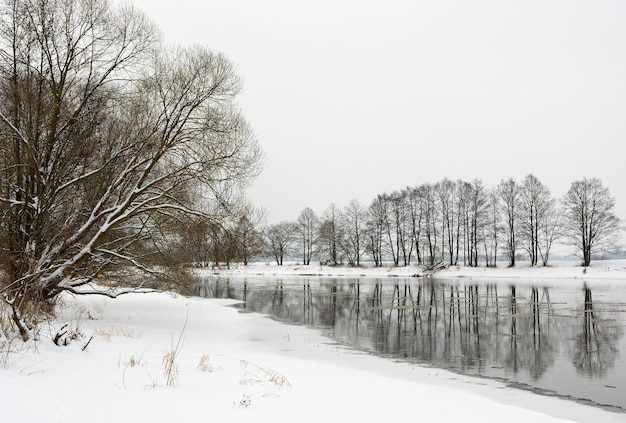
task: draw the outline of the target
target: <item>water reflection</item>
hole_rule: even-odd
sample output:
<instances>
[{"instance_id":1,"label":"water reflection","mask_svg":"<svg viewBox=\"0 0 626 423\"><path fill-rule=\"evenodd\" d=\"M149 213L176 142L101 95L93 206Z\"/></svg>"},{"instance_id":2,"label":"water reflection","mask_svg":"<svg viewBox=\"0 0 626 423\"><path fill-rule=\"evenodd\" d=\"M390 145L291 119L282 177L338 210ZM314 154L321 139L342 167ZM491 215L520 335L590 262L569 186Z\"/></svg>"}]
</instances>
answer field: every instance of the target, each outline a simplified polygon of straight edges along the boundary
<instances>
[{"instance_id":1,"label":"water reflection","mask_svg":"<svg viewBox=\"0 0 626 423\"><path fill-rule=\"evenodd\" d=\"M622 334L620 328L610 324L615 320L607 320L602 318L599 313L594 310L594 303L592 297L592 291L585 286L584 291L584 310L580 319L582 328L577 338L576 348L573 350L572 359L578 372L582 374L587 374L596 375L601 377L605 375L613 368L618 352L617 341Z\"/></svg>"},{"instance_id":2,"label":"water reflection","mask_svg":"<svg viewBox=\"0 0 626 423\"><path fill-rule=\"evenodd\" d=\"M568 289L543 287L532 285L510 285L481 283L437 282L431 279L338 279L328 278L272 279L258 278L217 278L204 281L198 287L198 295L209 297L233 298L245 301L247 309L275 316L279 320L327 329L331 336L347 344L383 355L415 361L464 373L501 378L598 402L626 408L625 365L619 358L620 348L626 348L622 339L626 299L625 289L612 293L611 301L594 301L590 287ZM558 298L556 302L551 301L551 293Z\"/></svg>"}]
</instances>

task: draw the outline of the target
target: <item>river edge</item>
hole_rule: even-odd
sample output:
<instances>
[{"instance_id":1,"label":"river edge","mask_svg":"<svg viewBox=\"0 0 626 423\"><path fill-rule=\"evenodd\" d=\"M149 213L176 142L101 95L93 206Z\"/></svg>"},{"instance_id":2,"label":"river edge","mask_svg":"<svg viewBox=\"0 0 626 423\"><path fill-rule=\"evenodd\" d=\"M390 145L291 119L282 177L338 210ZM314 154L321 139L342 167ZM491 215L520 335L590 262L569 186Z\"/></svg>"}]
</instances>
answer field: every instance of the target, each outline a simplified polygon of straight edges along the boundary
<instances>
[{"instance_id":1,"label":"river edge","mask_svg":"<svg viewBox=\"0 0 626 423\"><path fill-rule=\"evenodd\" d=\"M513 268L501 265L495 268L454 266L445 268L425 278L452 284L466 284L470 282L492 284L505 286L513 284L546 287L565 287L586 288L603 287L615 284L626 284L626 260L607 260L596 262L585 268L574 262L558 261L554 265L532 267L525 262ZM298 263L286 263L280 266L270 262L257 263L245 266L239 265L224 269L206 269L200 272L203 276L230 277L261 277L289 281L292 277L294 282L302 278L311 281L317 278L322 279L381 279L383 283L394 283L393 279L408 279L418 277L422 267L414 266L398 267L390 266L376 267L369 265L359 267L318 265L304 266ZM548 390L504 379L501 381L513 388L561 398L619 413L624 413L624 409L618 406L599 403L587 399L561 394ZM478 375L465 374L470 377L484 378ZM487 380L500 380L497 378L483 377Z\"/></svg>"},{"instance_id":2,"label":"river edge","mask_svg":"<svg viewBox=\"0 0 626 423\"><path fill-rule=\"evenodd\" d=\"M215 268L197 269L198 274L202 276L220 275L281 276L334 277L431 277L435 279L456 278L505 279L572 279L584 281L603 280L626 280L626 258L617 260L600 260L593 262L587 267L582 267L578 262L570 261L556 261L548 266L531 266L526 262L521 262L514 267L509 267L503 263L499 264L495 267L472 267L459 265L445 266L433 272L426 270L422 267L417 265L395 266L387 264L381 267L375 267L372 263L359 266L313 264L303 265L297 262L289 262L279 266L274 262L254 262L247 265L237 264Z\"/></svg>"},{"instance_id":3,"label":"river edge","mask_svg":"<svg viewBox=\"0 0 626 423\"><path fill-rule=\"evenodd\" d=\"M197 422L211 420L226 422L317 422L330 419L371 422L420 417L436 421L490 422L626 422L626 414L606 411L599 408L507 387L504 383L465 376L447 371L382 358L338 345L318 330L280 323L257 313L241 313L232 307L236 300L212 300L166 293L127 294L116 299L93 296L65 297L59 307L59 315L42 329L36 340L5 357L5 367L0 367L0 398L7 407L0 407L0 421L45 422L81 422L87 419L94 422L128 421L140 413L143 421L152 423L178 421ZM176 350L176 382L170 387L163 373L163 353ZM69 328L76 337L65 346L54 345L55 335Z\"/></svg>"}]
</instances>

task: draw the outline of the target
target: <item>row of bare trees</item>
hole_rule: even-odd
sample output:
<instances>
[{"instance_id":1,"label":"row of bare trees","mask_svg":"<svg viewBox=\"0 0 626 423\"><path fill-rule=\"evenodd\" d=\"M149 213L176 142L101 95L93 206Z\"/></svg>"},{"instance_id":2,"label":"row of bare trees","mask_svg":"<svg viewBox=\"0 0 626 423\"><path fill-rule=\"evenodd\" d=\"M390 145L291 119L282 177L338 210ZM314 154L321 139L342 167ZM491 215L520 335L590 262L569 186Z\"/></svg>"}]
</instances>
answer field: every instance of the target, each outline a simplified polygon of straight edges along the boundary
<instances>
[{"instance_id":1,"label":"row of bare trees","mask_svg":"<svg viewBox=\"0 0 626 423\"><path fill-rule=\"evenodd\" d=\"M616 247L621 229L620 222L614 211L615 202L599 179L587 178L573 182L565 196L559 202L538 178L531 174L520 181L508 178L489 190L479 178L470 182L445 179L434 184L425 184L379 195L367 207L355 200L342 209L333 204L319 217L309 208L304 209L295 222L282 222L269 226L265 234L268 251L280 265L286 255L301 255L303 264L309 264L315 254L322 262L337 263L344 262L358 266L363 258L370 259L379 267L388 259L396 266L405 266L414 262L421 265L433 265L439 262L477 266L484 261L485 266L494 266L499 257L505 256L510 266L514 266L519 257L527 258L531 265L548 264L552 248L557 243L570 244L576 247L583 259L582 265L589 266L593 254Z\"/></svg>"}]
</instances>

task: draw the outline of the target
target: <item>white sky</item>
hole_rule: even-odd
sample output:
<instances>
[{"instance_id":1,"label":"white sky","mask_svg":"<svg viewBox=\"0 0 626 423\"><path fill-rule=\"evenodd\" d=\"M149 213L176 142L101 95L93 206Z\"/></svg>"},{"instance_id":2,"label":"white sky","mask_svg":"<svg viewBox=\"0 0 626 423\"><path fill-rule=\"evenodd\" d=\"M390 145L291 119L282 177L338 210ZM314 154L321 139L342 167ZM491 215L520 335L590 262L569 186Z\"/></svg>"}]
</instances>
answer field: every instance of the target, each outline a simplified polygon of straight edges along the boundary
<instances>
[{"instance_id":1,"label":"white sky","mask_svg":"<svg viewBox=\"0 0 626 423\"><path fill-rule=\"evenodd\" d=\"M167 42L206 45L229 55L246 82L240 104L256 132L265 154L265 169L248 193L253 203L268 210L268 221L294 220L307 205L321 214L332 202L343 208L353 197L368 206L375 195L445 178L470 180L478 176L490 187L511 176L519 180L532 172L560 199L572 182L585 176L600 178L616 198L618 215L626 219L626 1L482 1L319 0L306 2L291 0L238 0L208 1L134 0L135 4L147 13L163 31Z\"/></svg>"}]
</instances>

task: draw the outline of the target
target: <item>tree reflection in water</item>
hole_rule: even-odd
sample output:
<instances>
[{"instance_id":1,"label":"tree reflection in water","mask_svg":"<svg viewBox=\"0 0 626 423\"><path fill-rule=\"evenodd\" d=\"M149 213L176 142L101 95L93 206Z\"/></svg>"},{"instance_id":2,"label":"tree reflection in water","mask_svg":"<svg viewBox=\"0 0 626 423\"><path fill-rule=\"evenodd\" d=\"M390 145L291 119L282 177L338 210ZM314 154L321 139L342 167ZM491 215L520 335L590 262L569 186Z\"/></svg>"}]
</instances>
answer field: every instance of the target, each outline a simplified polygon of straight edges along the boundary
<instances>
[{"instance_id":1,"label":"tree reflection in water","mask_svg":"<svg viewBox=\"0 0 626 423\"><path fill-rule=\"evenodd\" d=\"M594 304L592 296L592 291L585 285L583 289L584 293L584 306L582 316L580 317L582 329L576 339L576 346L573 351L572 361L578 372L582 374L597 377L602 377L613 367L616 357L618 354L617 341L622 334L618 326L608 324L613 320L602 320L594 310Z\"/></svg>"},{"instance_id":2,"label":"tree reflection in water","mask_svg":"<svg viewBox=\"0 0 626 423\"><path fill-rule=\"evenodd\" d=\"M275 316L279 320L326 329L332 337L349 345L383 355L402 358L465 373L501 377L513 380L538 381L564 352L579 374L589 377L602 377L611 371L619 352L618 346L622 337L621 322L599 316L606 311L595 310L590 287L584 286L584 306L581 311L570 297L555 304L550 300L550 288L531 285L509 285L502 291L503 284L442 282L431 279L366 278L362 279L312 278L273 279L247 278L235 283L226 278L215 278L198 285L199 296L236 298L245 301L247 309Z\"/></svg>"}]
</instances>

